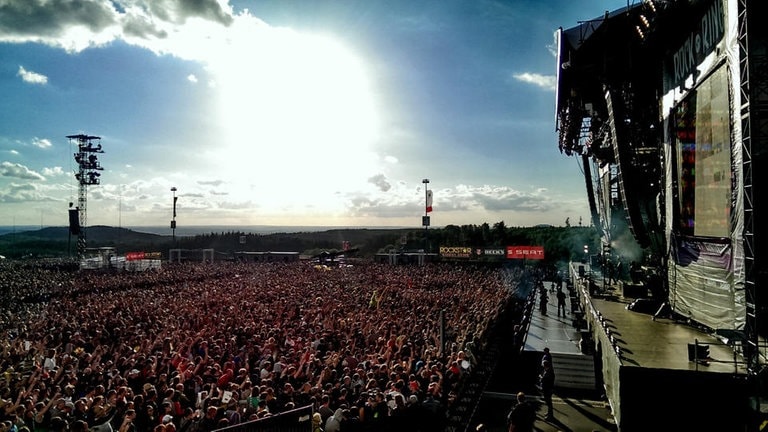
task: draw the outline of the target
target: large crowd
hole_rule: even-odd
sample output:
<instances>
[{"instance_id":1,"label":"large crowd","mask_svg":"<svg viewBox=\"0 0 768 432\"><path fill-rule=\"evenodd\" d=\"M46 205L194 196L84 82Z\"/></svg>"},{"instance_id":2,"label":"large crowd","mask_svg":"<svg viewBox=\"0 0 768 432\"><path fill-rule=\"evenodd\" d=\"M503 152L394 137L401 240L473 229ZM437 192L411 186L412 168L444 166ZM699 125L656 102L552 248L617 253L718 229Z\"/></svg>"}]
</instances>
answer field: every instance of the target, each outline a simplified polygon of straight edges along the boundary
<instances>
[{"instance_id":1,"label":"large crowd","mask_svg":"<svg viewBox=\"0 0 768 432\"><path fill-rule=\"evenodd\" d=\"M0 364L0 432L91 431L104 432L206 432L312 405L313 421L325 432L368 430L440 431L465 375L470 372L485 344L490 325L510 303L519 271L441 264L402 266L368 263L332 268L304 263L220 263L172 264L148 272L68 272L45 265L0 265L0 329L3 333Z\"/></svg>"}]
</instances>

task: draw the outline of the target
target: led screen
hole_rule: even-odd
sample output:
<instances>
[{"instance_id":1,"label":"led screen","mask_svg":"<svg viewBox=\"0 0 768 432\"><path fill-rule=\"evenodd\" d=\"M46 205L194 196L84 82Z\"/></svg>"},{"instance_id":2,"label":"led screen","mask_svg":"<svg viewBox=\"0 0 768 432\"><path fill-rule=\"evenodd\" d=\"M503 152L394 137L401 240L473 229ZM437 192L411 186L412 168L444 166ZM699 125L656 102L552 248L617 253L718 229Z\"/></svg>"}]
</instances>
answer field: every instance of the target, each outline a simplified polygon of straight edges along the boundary
<instances>
[{"instance_id":1,"label":"led screen","mask_svg":"<svg viewBox=\"0 0 768 432\"><path fill-rule=\"evenodd\" d=\"M684 99L675 109L675 137L677 188L676 225L681 234L700 237L728 237L730 233L731 193L731 173L729 106L727 72L726 67L720 67Z\"/></svg>"}]
</instances>

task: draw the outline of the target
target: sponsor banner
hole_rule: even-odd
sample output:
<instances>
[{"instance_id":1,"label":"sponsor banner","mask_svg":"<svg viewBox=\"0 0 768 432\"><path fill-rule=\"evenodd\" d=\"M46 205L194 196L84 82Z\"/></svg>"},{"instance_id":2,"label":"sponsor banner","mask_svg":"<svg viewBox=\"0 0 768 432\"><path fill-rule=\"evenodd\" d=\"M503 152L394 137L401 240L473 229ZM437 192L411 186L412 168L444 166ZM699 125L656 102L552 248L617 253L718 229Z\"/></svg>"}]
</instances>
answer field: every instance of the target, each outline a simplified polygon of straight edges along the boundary
<instances>
[{"instance_id":1,"label":"sponsor banner","mask_svg":"<svg viewBox=\"0 0 768 432\"><path fill-rule=\"evenodd\" d=\"M145 259L160 259L162 256L160 252L127 252L125 256L126 261L133 261Z\"/></svg>"},{"instance_id":2,"label":"sponsor banner","mask_svg":"<svg viewBox=\"0 0 768 432\"><path fill-rule=\"evenodd\" d=\"M684 85L686 79L692 74L696 74L698 68L704 61L707 56L714 51L725 36L725 18L722 0L711 0L702 16L689 18L693 25L690 32L677 49L671 52L671 57L666 61L666 65L668 79L665 83L665 92L675 87Z\"/></svg>"},{"instance_id":3,"label":"sponsor banner","mask_svg":"<svg viewBox=\"0 0 768 432\"><path fill-rule=\"evenodd\" d=\"M472 248L468 247L453 247L441 246L439 249L440 256L447 258L469 258L472 253Z\"/></svg>"},{"instance_id":4,"label":"sponsor banner","mask_svg":"<svg viewBox=\"0 0 768 432\"><path fill-rule=\"evenodd\" d=\"M474 253L478 256L502 256L506 255L506 251L503 249L487 249L477 248Z\"/></svg>"},{"instance_id":5,"label":"sponsor banner","mask_svg":"<svg viewBox=\"0 0 768 432\"><path fill-rule=\"evenodd\" d=\"M544 250L543 246L507 246L506 255L508 259L545 259Z\"/></svg>"},{"instance_id":6,"label":"sponsor banner","mask_svg":"<svg viewBox=\"0 0 768 432\"><path fill-rule=\"evenodd\" d=\"M126 260L129 261L139 260L144 259L146 253L142 252L127 252L125 256Z\"/></svg>"}]
</instances>

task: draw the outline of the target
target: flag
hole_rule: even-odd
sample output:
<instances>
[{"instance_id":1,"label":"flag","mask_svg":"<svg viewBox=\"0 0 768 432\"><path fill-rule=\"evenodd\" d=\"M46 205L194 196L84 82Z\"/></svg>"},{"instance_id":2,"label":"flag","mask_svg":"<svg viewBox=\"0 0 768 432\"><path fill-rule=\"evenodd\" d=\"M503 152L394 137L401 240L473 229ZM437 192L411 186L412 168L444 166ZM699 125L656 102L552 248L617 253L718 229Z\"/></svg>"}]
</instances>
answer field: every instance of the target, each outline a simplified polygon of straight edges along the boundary
<instances>
[{"instance_id":1,"label":"flag","mask_svg":"<svg viewBox=\"0 0 768 432\"><path fill-rule=\"evenodd\" d=\"M428 213L432 211L433 209L432 205L433 201L433 194L432 190L427 190L426 195L426 212Z\"/></svg>"}]
</instances>

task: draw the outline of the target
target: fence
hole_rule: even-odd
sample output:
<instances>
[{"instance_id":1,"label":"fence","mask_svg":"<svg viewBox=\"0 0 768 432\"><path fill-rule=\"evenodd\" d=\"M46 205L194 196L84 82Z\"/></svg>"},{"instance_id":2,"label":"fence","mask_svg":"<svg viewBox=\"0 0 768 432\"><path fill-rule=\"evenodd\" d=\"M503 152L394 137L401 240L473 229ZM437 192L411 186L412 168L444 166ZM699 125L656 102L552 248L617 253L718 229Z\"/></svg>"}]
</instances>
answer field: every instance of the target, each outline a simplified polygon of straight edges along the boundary
<instances>
[{"instance_id":1,"label":"fence","mask_svg":"<svg viewBox=\"0 0 768 432\"><path fill-rule=\"evenodd\" d=\"M241 423L217 430L216 432L312 432L312 404L299 408L266 417L260 419Z\"/></svg>"}]
</instances>

